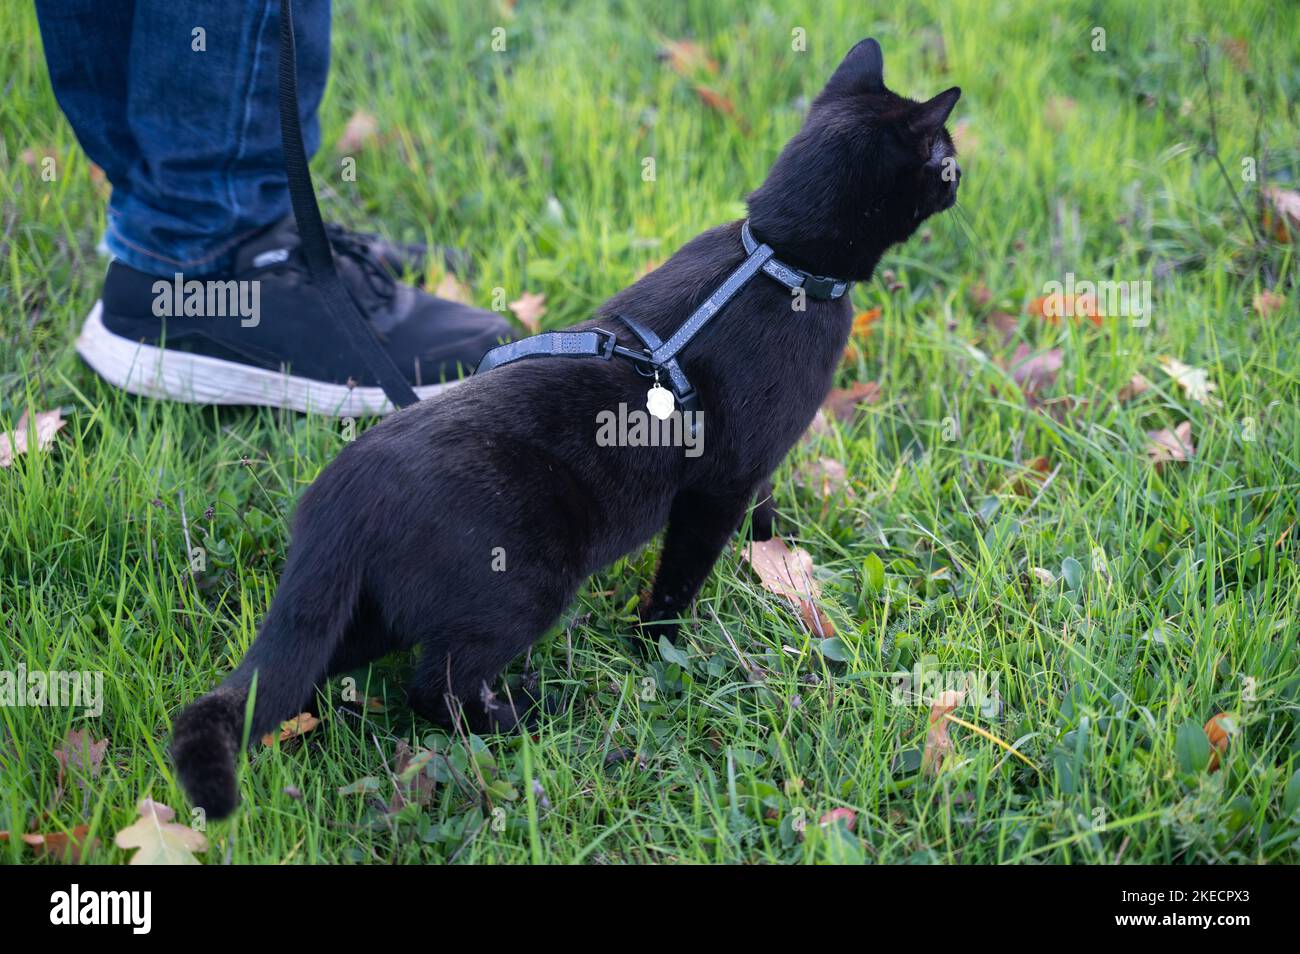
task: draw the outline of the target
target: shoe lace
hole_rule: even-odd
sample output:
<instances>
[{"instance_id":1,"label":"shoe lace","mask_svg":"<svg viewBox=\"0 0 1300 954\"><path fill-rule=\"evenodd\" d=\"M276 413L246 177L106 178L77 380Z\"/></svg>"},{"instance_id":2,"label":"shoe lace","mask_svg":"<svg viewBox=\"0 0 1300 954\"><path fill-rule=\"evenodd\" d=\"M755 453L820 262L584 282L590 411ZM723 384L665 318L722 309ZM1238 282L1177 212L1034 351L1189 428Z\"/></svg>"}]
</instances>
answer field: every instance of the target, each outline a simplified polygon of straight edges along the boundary
<instances>
[{"instance_id":1,"label":"shoe lace","mask_svg":"<svg viewBox=\"0 0 1300 954\"><path fill-rule=\"evenodd\" d=\"M326 223L325 228L331 247L336 254L342 255L356 263L371 290L381 298L388 299L394 295L396 280L386 268L376 260L365 235L361 233L357 233L335 223Z\"/></svg>"}]
</instances>

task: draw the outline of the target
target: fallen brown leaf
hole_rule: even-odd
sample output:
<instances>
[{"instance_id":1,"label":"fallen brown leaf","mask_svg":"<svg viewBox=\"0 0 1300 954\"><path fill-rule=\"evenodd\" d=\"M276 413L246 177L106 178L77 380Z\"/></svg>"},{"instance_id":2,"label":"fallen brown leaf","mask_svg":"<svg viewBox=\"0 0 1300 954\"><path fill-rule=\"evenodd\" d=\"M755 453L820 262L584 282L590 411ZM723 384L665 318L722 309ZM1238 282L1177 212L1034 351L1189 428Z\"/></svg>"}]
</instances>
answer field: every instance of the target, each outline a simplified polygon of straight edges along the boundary
<instances>
[{"instance_id":1,"label":"fallen brown leaf","mask_svg":"<svg viewBox=\"0 0 1300 954\"><path fill-rule=\"evenodd\" d=\"M313 730L320 724L320 720L308 712L303 712L292 719L282 722L278 734L274 732L268 733L262 737L262 745L272 746L276 741L285 742L303 735Z\"/></svg>"},{"instance_id":2,"label":"fallen brown leaf","mask_svg":"<svg viewBox=\"0 0 1300 954\"><path fill-rule=\"evenodd\" d=\"M1280 242L1294 241L1300 234L1300 192L1269 186L1262 191L1269 202L1265 215L1265 226L1271 230L1274 237Z\"/></svg>"},{"instance_id":3,"label":"fallen brown leaf","mask_svg":"<svg viewBox=\"0 0 1300 954\"><path fill-rule=\"evenodd\" d=\"M536 335L540 330L540 320L547 312L545 305L545 295L539 293L523 292L518 300L509 303L508 307L524 327Z\"/></svg>"},{"instance_id":4,"label":"fallen brown leaf","mask_svg":"<svg viewBox=\"0 0 1300 954\"><path fill-rule=\"evenodd\" d=\"M378 120L367 111L359 109L353 113L336 143L336 151L341 154L348 155L358 151L371 144L376 140L378 131Z\"/></svg>"},{"instance_id":5,"label":"fallen brown leaf","mask_svg":"<svg viewBox=\"0 0 1300 954\"><path fill-rule=\"evenodd\" d=\"M1225 712L1220 712L1209 719L1203 727L1212 747L1211 756L1207 766L1207 772L1212 773L1218 770L1220 766L1220 755L1226 755L1230 742L1238 735L1239 728L1235 717Z\"/></svg>"},{"instance_id":6,"label":"fallen brown leaf","mask_svg":"<svg viewBox=\"0 0 1300 954\"><path fill-rule=\"evenodd\" d=\"M693 88L696 95L704 104L715 111L732 118L736 116L734 105L726 96L710 87L700 84L695 84Z\"/></svg>"},{"instance_id":7,"label":"fallen brown leaf","mask_svg":"<svg viewBox=\"0 0 1300 954\"><path fill-rule=\"evenodd\" d=\"M51 856L64 863L74 864L79 863L83 855L94 851L99 845L98 839L87 839L89 826L84 824L76 826L68 833L59 832L45 833L26 833L21 836L21 840L30 847L37 858ZM0 831L0 842L9 841L9 832Z\"/></svg>"},{"instance_id":8,"label":"fallen brown leaf","mask_svg":"<svg viewBox=\"0 0 1300 954\"><path fill-rule=\"evenodd\" d=\"M852 809L840 807L826 812L821 817L819 823L820 827L828 827L840 821L844 822L846 828L850 831L854 830L856 822L856 814Z\"/></svg>"},{"instance_id":9,"label":"fallen brown leaf","mask_svg":"<svg viewBox=\"0 0 1300 954\"><path fill-rule=\"evenodd\" d=\"M846 422L852 422L858 405L875 403L880 398L880 386L874 382L858 382L846 389L833 389L823 403L822 407L837 419Z\"/></svg>"},{"instance_id":10,"label":"fallen brown leaf","mask_svg":"<svg viewBox=\"0 0 1300 954\"><path fill-rule=\"evenodd\" d=\"M20 154L20 160L29 170L40 171L41 164L44 159L51 158L57 159L57 153L52 147L44 146L42 147L31 147L23 149Z\"/></svg>"},{"instance_id":11,"label":"fallen brown leaf","mask_svg":"<svg viewBox=\"0 0 1300 954\"><path fill-rule=\"evenodd\" d=\"M464 304L471 304L471 294L469 288L448 272L440 280L435 288L434 295L439 298Z\"/></svg>"},{"instance_id":12,"label":"fallen brown leaf","mask_svg":"<svg viewBox=\"0 0 1300 954\"><path fill-rule=\"evenodd\" d=\"M1017 316L1000 310L994 310L987 316L987 322L999 335L1000 343L1004 346L1010 343L1015 337L1019 329L1020 320Z\"/></svg>"},{"instance_id":13,"label":"fallen brown leaf","mask_svg":"<svg viewBox=\"0 0 1300 954\"><path fill-rule=\"evenodd\" d=\"M1248 47L1247 42L1244 38L1234 37L1226 37L1220 41L1220 46L1223 51L1239 70L1246 72L1249 68Z\"/></svg>"},{"instance_id":14,"label":"fallen brown leaf","mask_svg":"<svg viewBox=\"0 0 1300 954\"><path fill-rule=\"evenodd\" d=\"M795 479L801 486L817 488L822 498L826 499L843 490L847 496L854 496L854 491L848 483L846 468L842 462L830 458L823 457L805 462L796 472Z\"/></svg>"},{"instance_id":15,"label":"fallen brown leaf","mask_svg":"<svg viewBox=\"0 0 1300 954\"><path fill-rule=\"evenodd\" d=\"M679 40L666 42L659 52L660 59L666 63L672 71L685 78L691 78L701 71L715 76L718 71L718 63L710 58L699 43L689 40Z\"/></svg>"},{"instance_id":16,"label":"fallen brown leaf","mask_svg":"<svg viewBox=\"0 0 1300 954\"><path fill-rule=\"evenodd\" d=\"M79 785L85 790L89 781L97 778L108 746L108 739L94 741L90 732L85 730L71 730L60 747L54 750L53 755L59 766L56 782L56 801L61 797L64 790L65 773L69 771L78 772L74 777Z\"/></svg>"},{"instance_id":17,"label":"fallen brown leaf","mask_svg":"<svg viewBox=\"0 0 1300 954\"><path fill-rule=\"evenodd\" d=\"M948 714L962 702L965 693L957 690L944 690L932 705L929 715L927 733L922 758L922 772L934 776L938 774L947 755L952 751L953 745L949 732Z\"/></svg>"},{"instance_id":18,"label":"fallen brown leaf","mask_svg":"<svg viewBox=\"0 0 1300 954\"><path fill-rule=\"evenodd\" d=\"M1053 348L1033 355L1028 345L1023 343L1018 345L1013 355L1010 369L1013 380L1027 393L1035 393L1051 386L1056 381L1058 372L1063 365L1063 353L1061 349Z\"/></svg>"},{"instance_id":19,"label":"fallen brown leaf","mask_svg":"<svg viewBox=\"0 0 1300 954\"><path fill-rule=\"evenodd\" d=\"M1264 318L1268 318L1285 304L1285 298L1274 291L1265 289L1253 295L1252 305L1257 314Z\"/></svg>"},{"instance_id":20,"label":"fallen brown leaf","mask_svg":"<svg viewBox=\"0 0 1300 954\"><path fill-rule=\"evenodd\" d=\"M767 590L790 601L798 610L809 630L819 637L829 637L836 634L831 620L816 606L821 594L820 587L814 577L812 556L801 548L791 551L780 537L773 537L766 541L750 542L742 552L743 558L748 562Z\"/></svg>"},{"instance_id":21,"label":"fallen brown leaf","mask_svg":"<svg viewBox=\"0 0 1300 954\"><path fill-rule=\"evenodd\" d=\"M1055 131L1060 132L1073 120L1077 111L1077 102L1069 97L1053 95L1047 98L1044 107L1044 118L1047 125Z\"/></svg>"},{"instance_id":22,"label":"fallen brown leaf","mask_svg":"<svg viewBox=\"0 0 1300 954\"><path fill-rule=\"evenodd\" d=\"M862 312L855 316L851 329L850 337L845 349L844 356L844 361L853 362L859 360L863 353L866 339L870 336L873 326L880 319L882 309L878 306Z\"/></svg>"},{"instance_id":23,"label":"fallen brown leaf","mask_svg":"<svg viewBox=\"0 0 1300 954\"><path fill-rule=\"evenodd\" d=\"M1117 396L1121 403L1127 403L1149 390L1152 384L1142 373L1135 373L1126 384L1122 386Z\"/></svg>"},{"instance_id":24,"label":"fallen brown leaf","mask_svg":"<svg viewBox=\"0 0 1300 954\"><path fill-rule=\"evenodd\" d=\"M1026 497L1034 497L1046 478L1053 468L1048 458L1041 455L1030 462L1017 474L1009 481L1009 489L1015 494Z\"/></svg>"},{"instance_id":25,"label":"fallen brown leaf","mask_svg":"<svg viewBox=\"0 0 1300 954\"><path fill-rule=\"evenodd\" d=\"M52 446L55 434L66 424L59 409L37 413L34 423L29 421L29 417L26 411L21 416L15 429L9 432L0 432L0 467L7 467L11 465L15 457L28 451L33 444L37 450L47 450Z\"/></svg>"},{"instance_id":26,"label":"fallen brown leaf","mask_svg":"<svg viewBox=\"0 0 1300 954\"><path fill-rule=\"evenodd\" d=\"M1150 440L1147 450L1149 461L1158 469L1168 462L1181 462L1190 460L1195 454L1190 421L1184 421L1176 426L1173 430L1165 429L1147 432Z\"/></svg>"}]
</instances>

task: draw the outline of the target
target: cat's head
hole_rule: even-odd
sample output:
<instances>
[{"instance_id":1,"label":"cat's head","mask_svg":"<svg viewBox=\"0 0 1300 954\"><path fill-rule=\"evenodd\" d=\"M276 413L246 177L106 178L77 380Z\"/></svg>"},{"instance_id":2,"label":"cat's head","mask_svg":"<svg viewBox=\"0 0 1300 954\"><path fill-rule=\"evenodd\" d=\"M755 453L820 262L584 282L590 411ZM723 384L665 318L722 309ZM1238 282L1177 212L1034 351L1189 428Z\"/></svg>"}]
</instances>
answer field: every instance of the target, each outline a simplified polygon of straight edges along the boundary
<instances>
[{"instance_id":1,"label":"cat's head","mask_svg":"<svg viewBox=\"0 0 1300 954\"><path fill-rule=\"evenodd\" d=\"M886 248L910 237L925 219L954 205L961 175L952 141L944 124L960 96L960 88L952 87L923 103L898 95L884 86L882 49L874 39L864 39L851 49L814 102L799 133L783 149L763 185L748 197L751 223L757 238L771 245L790 263L823 274L849 279L867 279Z\"/></svg>"}]
</instances>

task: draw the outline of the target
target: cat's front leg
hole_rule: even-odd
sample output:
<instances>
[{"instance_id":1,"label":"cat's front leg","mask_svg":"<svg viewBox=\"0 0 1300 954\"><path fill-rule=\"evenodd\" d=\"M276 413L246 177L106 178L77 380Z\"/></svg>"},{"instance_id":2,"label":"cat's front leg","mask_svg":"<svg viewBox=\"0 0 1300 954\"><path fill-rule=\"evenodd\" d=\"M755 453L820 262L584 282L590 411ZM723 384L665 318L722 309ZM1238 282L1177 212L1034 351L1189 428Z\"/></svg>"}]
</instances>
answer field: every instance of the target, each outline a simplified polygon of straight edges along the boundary
<instances>
[{"instance_id":1,"label":"cat's front leg","mask_svg":"<svg viewBox=\"0 0 1300 954\"><path fill-rule=\"evenodd\" d=\"M643 633L654 643L662 635L675 642L679 618L686 612L728 541L740 523L752 499L752 493L721 497L683 490L675 499L671 509L658 569L650 597L641 614Z\"/></svg>"}]
</instances>

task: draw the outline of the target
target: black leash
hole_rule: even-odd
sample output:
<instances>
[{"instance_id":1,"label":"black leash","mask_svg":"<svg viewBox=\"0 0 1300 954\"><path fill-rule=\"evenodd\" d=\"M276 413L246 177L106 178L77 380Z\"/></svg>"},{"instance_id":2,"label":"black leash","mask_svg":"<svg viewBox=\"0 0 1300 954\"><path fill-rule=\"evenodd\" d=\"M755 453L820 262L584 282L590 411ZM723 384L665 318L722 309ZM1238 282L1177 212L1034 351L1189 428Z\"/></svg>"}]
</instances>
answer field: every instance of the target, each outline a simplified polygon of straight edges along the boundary
<instances>
[{"instance_id":1,"label":"black leash","mask_svg":"<svg viewBox=\"0 0 1300 954\"><path fill-rule=\"evenodd\" d=\"M803 289L808 296L820 300L834 300L844 295L851 286L850 282L816 275L787 265L775 258L773 248L755 240L747 220L742 224L741 237L747 257L665 342L649 329L626 315L617 316L643 343L645 351L637 351L620 346L613 332L600 328L578 332L547 332L503 344L487 352L476 369L476 375L522 359L538 357L599 357L607 360L615 356L631 360L646 377L662 372L667 375L672 391L684 410L698 409L698 397L681 368L677 355L730 300L760 271L792 290Z\"/></svg>"},{"instance_id":2,"label":"black leash","mask_svg":"<svg viewBox=\"0 0 1300 954\"><path fill-rule=\"evenodd\" d=\"M279 19L280 46L279 55L279 106L282 149L291 202L301 241L301 249L312 281L320 290L331 318L350 350L361 358L392 404L399 409L420 400L379 341L372 326L364 317L339 276L314 192L300 126L296 74L296 60L291 5L291 0L281 0Z\"/></svg>"}]
</instances>

